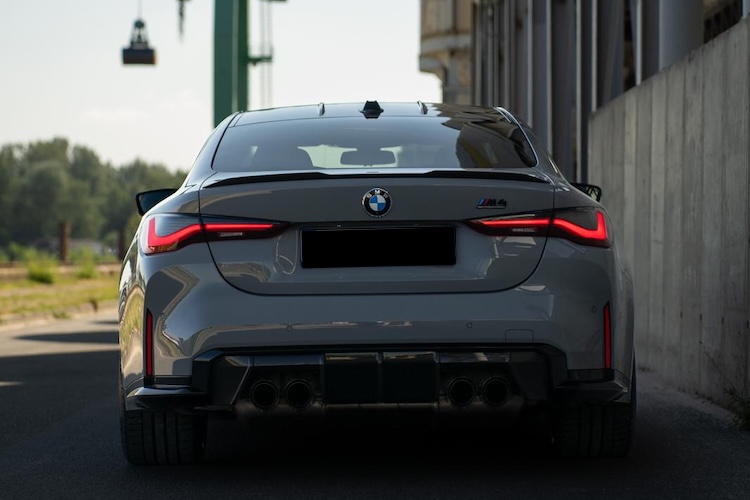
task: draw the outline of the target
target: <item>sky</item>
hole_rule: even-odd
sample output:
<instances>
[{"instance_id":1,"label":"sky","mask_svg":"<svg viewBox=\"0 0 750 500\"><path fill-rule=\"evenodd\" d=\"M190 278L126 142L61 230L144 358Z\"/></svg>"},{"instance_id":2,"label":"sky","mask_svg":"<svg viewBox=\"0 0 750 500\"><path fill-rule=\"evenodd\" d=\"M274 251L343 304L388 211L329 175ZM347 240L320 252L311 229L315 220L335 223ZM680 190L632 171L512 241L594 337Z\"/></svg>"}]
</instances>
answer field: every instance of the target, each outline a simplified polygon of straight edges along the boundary
<instances>
[{"instance_id":1,"label":"sky","mask_svg":"<svg viewBox=\"0 0 750 500\"><path fill-rule=\"evenodd\" d=\"M174 169L188 169L213 127L213 0L191 0L185 3L184 33L181 40L178 29L178 0L140 0L140 11L157 58L157 66L122 66L120 49L129 44L131 28L139 12L139 0L0 0L0 133L0 144L21 143L63 137L75 144L92 148L102 160L119 166L138 158ZM291 0L270 3L273 36L272 95L270 103L264 102L259 91L260 69L251 70L251 109L267 103L274 106L328 102L356 102L365 100L438 102L441 98L440 83L435 75L419 72L419 0ZM251 0L255 23L259 18L260 0ZM252 45L257 45L258 26L254 27Z\"/></svg>"}]
</instances>

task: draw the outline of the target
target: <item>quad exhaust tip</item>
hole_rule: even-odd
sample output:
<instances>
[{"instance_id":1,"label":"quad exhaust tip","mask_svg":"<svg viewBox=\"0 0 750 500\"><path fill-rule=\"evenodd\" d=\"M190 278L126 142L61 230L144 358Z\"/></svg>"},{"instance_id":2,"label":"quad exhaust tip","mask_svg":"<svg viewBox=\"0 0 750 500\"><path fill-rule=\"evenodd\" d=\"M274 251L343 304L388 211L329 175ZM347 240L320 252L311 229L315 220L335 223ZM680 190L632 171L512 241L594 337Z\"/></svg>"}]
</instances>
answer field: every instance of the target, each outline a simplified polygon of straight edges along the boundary
<instances>
[{"instance_id":1,"label":"quad exhaust tip","mask_svg":"<svg viewBox=\"0 0 750 500\"><path fill-rule=\"evenodd\" d=\"M304 409L312 403L313 399L313 393L311 385L303 380L295 380L288 384L285 391L285 397L288 404L295 409Z\"/></svg>"},{"instance_id":2,"label":"quad exhaust tip","mask_svg":"<svg viewBox=\"0 0 750 500\"><path fill-rule=\"evenodd\" d=\"M250 394L250 399L254 405L260 409L267 410L273 408L278 404L279 396L278 388L271 382L267 380L260 380L251 387Z\"/></svg>"},{"instance_id":3,"label":"quad exhaust tip","mask_svg":"<svg viewBox=\"0 0 750 500\"><path fill-rule=\"evenodd\" d=\"M500 406L504 404L510 399L512 392L509 382L505 378L499 377L493 377L486 380L481 386L481 396L484 402L493 406ZM262 410L269 410L278 405L280 396L278 387L272 382L268 380L259 380L250 388L250 400L258 408ZM314 397L313 390L310 384L303 380L295 380L288 383L284 391L285 401L292 407L296 409L304 409L312 404ZM457 406L464 407L473 403L477 395L476 385L469 378L457 378L450 383L448 389L448 398L451 403Z\"/></svg>"},{"instance_id":4,"label":"quad exhaust tip","mask_svg":"<svg viewBox=\"0 0 750 500\"><path fill-rule=\"evenodd\" d=\"M466 378L458 378L451 382L448 388L448 397L451 403L457 406L466 406L472 403L476 396L476 389L473 382Z\"/></svg>"},{"instance_id":5,"label":"quad exhaust tip","mask_svg":"<svg viewBox=\"0 0 750 500\"><path fill-rule=\"evenodd\" d=\"M487 404L491 406L501 406L508 402L512 394L511 386L505 378L499 377L491 377L482 384L481 391L482 400ZM451 403L457 406L464 407L473 403L477 396L477 390L473 381L467 378L457 378L450 383L448 387L448 398Z\"/></svg>"},{"instance_id":6,"label":"quad exhaust tip","mask_svg":"<svg viewBox=\"0 0 750 500\"><path fill-rule=\"evenodd\" d=\"M509 399L511 395L511 389L507 380L503 378L493 377L484 382L482 389L482 395L485 402L490 405L495 406L500 406L506 403Z\"/></svg>"}]
</instances>

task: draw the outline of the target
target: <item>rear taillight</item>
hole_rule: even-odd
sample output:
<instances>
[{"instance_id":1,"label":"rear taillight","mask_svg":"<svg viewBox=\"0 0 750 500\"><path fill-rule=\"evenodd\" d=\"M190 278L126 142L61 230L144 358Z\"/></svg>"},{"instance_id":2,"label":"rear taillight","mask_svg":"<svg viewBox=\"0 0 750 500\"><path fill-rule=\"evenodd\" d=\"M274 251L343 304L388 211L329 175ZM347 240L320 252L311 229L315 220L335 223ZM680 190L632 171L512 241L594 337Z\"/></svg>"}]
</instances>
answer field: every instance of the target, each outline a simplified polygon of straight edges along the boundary
<instances>
[{"instance_id":1,"label":"rear taillight","mask_svg":"<svg viewBox=\"0 0 750 500\"><path fill-rule=\"evenodd\" d=\"M159 214L148 217L141 229L141 247L144 253L149 254L163 253L176 250L192 242L204 240L200 220L195 217L170 214Z\"/></svg>"},{"instance_id":2,"label":"rear taillight","mask_svg":"<svg viewBox=\"0 0 750 500\"><path fill-rule=\"evenodd\" d=\"M609 247L611 242L608 233L605 216L601 211L589 209L577 209L575 210L569 210L557 211L554 218L552 230L550 236L557 237L563 237L583 245Z\"/></svg>"},{"instance_id":3,"label":"rear taillight","mask_svg":"<svg viewBox=\"0 0 750 500\"><path fill-rule=\"evenodd\" d=\"M144 253L148 255L173 251L192 243L210 240L240 239L269 237L285 226L278 222L254 221L209 217L201 218L197 216L193 216L178 214L154 214L145 220L141 229L140 245Z\"/></svg>"},{"instance_id":4,"label":"rear taillight","mask_svg":"<svg viewBox=\"0 0 750 500\"><path fill-rule=\"evenodd\" d=\"M583 245L606 247L610 247L610 241L604 214L598 210L584 208L580 209L567 209L554 212L518 215L496 218L474 220L469 222L471 226L483 233L495 236L545 236L565 238Z\"/></svg>"}]
</instances>

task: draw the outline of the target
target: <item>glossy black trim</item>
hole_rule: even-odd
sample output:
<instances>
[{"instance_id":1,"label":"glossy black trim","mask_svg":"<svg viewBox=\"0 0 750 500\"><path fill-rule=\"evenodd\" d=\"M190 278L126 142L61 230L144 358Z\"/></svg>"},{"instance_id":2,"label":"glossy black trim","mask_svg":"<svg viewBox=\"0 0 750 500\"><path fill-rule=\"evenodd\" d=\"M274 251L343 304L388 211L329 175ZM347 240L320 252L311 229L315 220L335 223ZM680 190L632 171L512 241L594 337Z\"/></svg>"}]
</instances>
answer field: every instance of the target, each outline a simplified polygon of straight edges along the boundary
<instances>
[{"instance_id":1,"label":"glossy black trim","mask_svg":"<svg viewBox=\"0 0 750 500\"><path fill-rule=\"evenodd\" d=\"M559 386L554 389L553 398L555 402L576 402L603 403L620 402L625 403L630 402L630 393L628 385L619 380L613 380L611 381L579 383L569 383Z\"/></svg>"},{"instance_id":2,"label":"glossy black trim","mask_svg":"<svg viewBox=\"0 0 750 500\"><path fill-rule=\"evenodd\" d=\"M545 376L550 387L556 387L568 381L567 359L564 353L557 348L544 344L477 344L473 345L461 344L425 344L391 345L362 345L350 346L342 345L282 348L274 347L246 349L216 349L205 352L193 359L193 386L197 391L210 392L212 374L215 363L228 356L257 356L269 360L268 356L273 356L274 366L292 365L299 362L300 356L310 359L340 353L358 353L385 352L389 353L435 351L438 355L483 352L524 353L534 352L542 355L546 360L546 371ZM529 374L519 373L519 375L533 375L533 370Z\"/></svg>"},{"instance_id":3,"label":"glossy black trim","mask_svg":"<svg viewBox=\"0 0 750 500\"><path fill-rule=\"evenodd\" d=\"M153 379L153 384L158 386L160 385L187 386L191 386L191 377L187 376L154 376Z\"/></svg>"},{"instance_id":4,"label":"glossy black trim","mask_svg":"<svg viewBox=\"0 0 750 500\"><path fill-rule=\"evenodd\" d=\"M503 115L508 120L512 123L516 125L521 131L527 143L534 155L535 159L535 163L530 167L537 167L540 163L540 159L539 155L534 147L532 142L529 137L525 129L519 121L511 112L506 109L502 107L493 108Z\"/></svg>"},{"instance_id":5,"label":"glossy black trim","mask_svg":"<svg viewBox=\"0 0 750 500\"><path fill-rule=\"evenodd\" d=\"M207 401L207 395L195 390L191 387L187 386L180 386L168 387L163 386L159 387L141 387L129 393L125 399L125 407L127 411L138 410L164 410L184 408L193 408L205 405Z\"/></svg>"},{"instance_id":6,"label":"glossy black trim","mask_svg":"<svg viewBox=\"0 0 750 500\"><path fill-rule=\"evenodd\" d=\"M272 182L315 180L326 179L330 180L337 179L360 179L399 178L434 178L467 179L508 180L516 181L549 184L549 180L525 173L480 171L433 170L422 174L406 173L372 173L330 174L322 172L296 172L240 176L216 181L212 183L208 181L201 188L206 189L225 186Z\"/></svg>"},{"instance_id":7,"label":"glossy black trim","mask_svg":"<svg viewBox=\"0 0 750 500\"><path fill-rule=\"evenodd\" d=\"M402 360L418 359L423 368L422 379L435 369L436 381L444 369L459 376L469 373L484 374L485 366L473 353L482 352L490 365L498 363L504 356L509 356L501 365L506 366L509 384L531 401L561 404L573 402L605 403L630 401L629 382L624 375L613 370L567 370L566 354L550 345L421 345L416 345L330 346L288 348L218 349L205 352L193 359L193 377L157 377L152 386L135 388L125 397L127 410L228 411L236 403L241 392L247 390L248 373L275 373L317 371L322 378L327 370L332 375L333 363L340 359L342 370L356 371L351 359L364 357L371 358L379 371L386 365L397 371ZM411 401L415 395L395 392L396 404L426 405L437 411L445 412L444 404L427 397L425 387L436 387L429 381L422 386L407 388L414 393L424 394L423 401ZM345 407L352 387L333 387L332 403L341 400ZM401 385L399 376L392 380L386 378L373 387L382 392L379 383ZM310 413L318 414L322 407L318 393L318 401L313 406L318 409ZM403 368L413 372L416 366L408 365ZM347 371L341 380L352 379ZM387 407L388 401L373 405ZM601 375L605 381L591 380ZM361 391L361 384L354 388Z\"/></svg>"}]
</instances>

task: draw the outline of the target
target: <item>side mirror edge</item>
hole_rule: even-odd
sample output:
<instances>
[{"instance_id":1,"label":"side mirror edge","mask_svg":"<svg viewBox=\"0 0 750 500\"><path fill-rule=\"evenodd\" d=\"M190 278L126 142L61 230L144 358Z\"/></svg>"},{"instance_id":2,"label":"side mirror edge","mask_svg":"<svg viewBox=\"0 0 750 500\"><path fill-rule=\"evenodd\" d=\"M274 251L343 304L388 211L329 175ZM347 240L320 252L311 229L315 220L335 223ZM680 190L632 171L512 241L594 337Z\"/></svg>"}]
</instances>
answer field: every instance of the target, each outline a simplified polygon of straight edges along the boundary
<instances>
[{"instance_id":1,"label":"side mirror edge","mask_svg":"<svg viewBox=\"0 0 750 500\"><path fill-rule=\"evenodd\" d=\"M600 203L602 196L602 191L601 187L595 185L583 183L571 183L572 186L581 191L596 201Z\"/></svg>"},{"instance_id":2,"label":"side mirror edge","mask_svg":"<svg viewBox=\"0 0 750 500\"><path fill-rule=\"evenodd\" d=\"M162 201L177 191L177 189L158 189L138 193L135 197L135 200L139 215L143 216L148 211Z\"/></svg>"}]
</instances>

